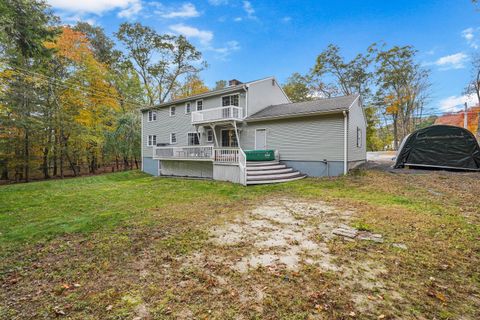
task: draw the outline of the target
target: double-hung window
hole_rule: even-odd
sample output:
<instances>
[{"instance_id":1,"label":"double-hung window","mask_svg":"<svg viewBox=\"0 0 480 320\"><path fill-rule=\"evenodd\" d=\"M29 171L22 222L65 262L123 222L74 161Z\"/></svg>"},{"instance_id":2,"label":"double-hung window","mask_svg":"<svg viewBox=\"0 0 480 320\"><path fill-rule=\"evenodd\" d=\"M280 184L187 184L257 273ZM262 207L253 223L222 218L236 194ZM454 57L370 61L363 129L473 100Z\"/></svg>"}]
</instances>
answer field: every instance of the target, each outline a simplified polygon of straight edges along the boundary
<instances>
[{"instance_id":1,"label":"double-hung window","mask_svg":"<svg viewBox=\"0 0 480 320\"><path fill-rule=\"evenodd\" d=\"M156 144L156 135L149 135L148 138L147 142L147 146L155 146Z\"/></svg>"},{"instance_id":2,"label":"double-hung window","mask_svg":"<svg viewBox=\"0 0 480 320\"><path fill-rule=\"evenodd\" d=\"M223 96L222 99L222 106L239 106L239 95L237 94L233 94L235 95Z\"/></svg>"},{"instance_id":3,"label":"double-hung window","mask_svg":"<svg viewBox=\"0 0 480 320\"><path fill-rule=\"evenodd\" d=\"M362 141L363 137L362 136L362 132L361 128L357 127L357 147L362 147Z\"/></svg>"},{"instance_id":4,"label":"double-hung window","mask_svg":"<svg viewBox=\"0 0 480 320\"><path fill-rule=\"evenodd\" d=\"M156 111L151 111L153 110L149 111L148 112L148 122L155 121L157 120L157 115Z\"/></svg>"},{"instance_id":5,"label":"double-hung window","mask_svg":"<svg viewBox=\"0 0 480 320\"><path fill-rule=\"evenodd\" d=\"M171 106L170 109L170 116L175 116L176 111L176 107L175 106Z\"/></svg>"},{"instance_id":6,"label":"double-hung window","mask_svg":"<svg viewBox=\"0 0 480 320\"><path fill-rule=\"evenodd\" d=\"M185 114L189 114L191 111L191 103L189 102L188 101L185 105Z\"/></svg>"},{"instance_id":7,"label":"double-hung window","mask_svg":"<svg viewBox=\"0 0 480 320\"><path fill-rule=\"evenodd\" d=\"M176 144L177 142L177 140L176 133L170 133L170 144Z\"/></svg>"},{"instance_id":8,"label":"double-hung window","mask_svg":"<svg viewBox=\"0 0 480 320\"><path fill-rule=\"evenodd\" d=\"M189 134L188 132L188 141L187 141L189 146L195 145L199 145L200 144L199 139L198 133L194 132L190 132Z\"/></svg>"},{"instance_id":9,"label":"double-hung window","mask_svg":"<svg viewBox=\"0 0 480 320\"><path fill-rule=\"evenodd\" d=\"M207 129L206 132L206 141L209 142L213 142L214 138L213 129Z\"/></svg>"},{"instance_id":10,"label":"double-hung window","mask_svg":"<svg viewBox=\"0 0 480 320\"><path fill-rule=\"evenodd\" d=\"M203 100L197 100L196 103L196 111L200 111L203 110Z\"/></svg>"}]
</instances>

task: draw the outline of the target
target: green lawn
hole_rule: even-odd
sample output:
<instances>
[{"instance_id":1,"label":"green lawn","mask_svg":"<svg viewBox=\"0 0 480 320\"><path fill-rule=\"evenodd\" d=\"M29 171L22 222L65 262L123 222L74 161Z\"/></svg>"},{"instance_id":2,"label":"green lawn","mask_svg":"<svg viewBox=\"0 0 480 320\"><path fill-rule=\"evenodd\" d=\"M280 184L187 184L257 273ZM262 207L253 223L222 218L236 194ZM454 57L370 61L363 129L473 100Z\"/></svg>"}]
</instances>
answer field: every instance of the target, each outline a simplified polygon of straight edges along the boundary
<instances>
[{"instance_id":1,"label":"green lawn","mask_svg":"<svg viewBox=\"0 0 480 320\"><path fill-rule=\"evenodd\" d=\"M255 319L398 318L477 319L480 315L480 226L480 180L478 174L433 173L418 175L364 171L334 179L307 179L285 184L249 187L213 181L156 178L137 172L125 172L91 177L0 186L0 319L12 319L65 317L72 319L166 319L184 318L217 319ZM225 248L216 246L210 241L212 228L229 223L265 202L285 198L312 202L323 201L341 210L355 211L349 225L385 235L385 242L380 244L363 241L325 240L320 235L316 241L326 242L338 266L353 269L369 263L378 263L385 269L379 277L384 288L361 288L353 281L344 282L335 274L307 264L295 271L259 268L246 274L239 274L212 258L200 263L194 259L200 255L220 257L234 261L248 252L246 247ZM354 303L357 291L373 302L364 310ZM406 244L408 250L393 248L392 243ZM260 300L253 298L260 287L264 292Z\"/></svg>"}]
</instances>

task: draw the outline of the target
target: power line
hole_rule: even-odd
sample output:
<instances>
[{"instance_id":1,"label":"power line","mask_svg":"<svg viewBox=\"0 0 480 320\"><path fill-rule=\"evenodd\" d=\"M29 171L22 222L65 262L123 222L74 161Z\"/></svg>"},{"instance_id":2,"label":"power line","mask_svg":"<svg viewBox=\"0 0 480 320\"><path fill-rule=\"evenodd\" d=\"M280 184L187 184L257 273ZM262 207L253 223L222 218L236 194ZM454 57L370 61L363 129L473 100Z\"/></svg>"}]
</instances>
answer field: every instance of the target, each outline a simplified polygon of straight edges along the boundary
<instances>
[{"instance_id":1,"label":"power line","mask_svg":"<svg viewBox=\"0 0 480 320\"><path fill-rule=\"evenodd\" d=\"M65 84L62 80L58 79L45 75L18 67L12 67L13 69L17 69L17 71L25 76L31 76L39 78L43 78L43 80L48 79L54 81L58 85L68 89L78 90L78 91L95 96L103 98L107 98L120 100L124 103L136 107L142 107L146 106L144 103L136 101L127 100L119 96L112 95L106 92L96 89L88 87L78 84ZM73 87L73 85L77 87Z\"/></svg>"}]
</instances>

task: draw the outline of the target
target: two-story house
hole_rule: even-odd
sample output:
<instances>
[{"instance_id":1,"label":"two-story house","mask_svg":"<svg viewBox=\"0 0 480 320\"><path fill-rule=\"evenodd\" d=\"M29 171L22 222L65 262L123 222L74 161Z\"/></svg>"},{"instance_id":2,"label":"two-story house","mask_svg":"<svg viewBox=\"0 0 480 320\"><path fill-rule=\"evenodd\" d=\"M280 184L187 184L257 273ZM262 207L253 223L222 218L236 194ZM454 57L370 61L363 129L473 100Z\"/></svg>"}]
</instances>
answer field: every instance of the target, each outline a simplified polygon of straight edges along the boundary
<instances>
[{"instance_id":1,"label":"two-story house","mask_svg":"<svg viewBox=\"0 0 480 320\"><path fill-rule=\"evenodd\" d=\"M366 161L366 121L358 95L346 96L295 103L290 101L274 77L243 83L231 79L228 87L165 103L142 110L142 170L153 175L209 178L244 184L258 184L288 181L310 176L333 176L345 174L352 168Z\"/></svg>"}]
</instances>

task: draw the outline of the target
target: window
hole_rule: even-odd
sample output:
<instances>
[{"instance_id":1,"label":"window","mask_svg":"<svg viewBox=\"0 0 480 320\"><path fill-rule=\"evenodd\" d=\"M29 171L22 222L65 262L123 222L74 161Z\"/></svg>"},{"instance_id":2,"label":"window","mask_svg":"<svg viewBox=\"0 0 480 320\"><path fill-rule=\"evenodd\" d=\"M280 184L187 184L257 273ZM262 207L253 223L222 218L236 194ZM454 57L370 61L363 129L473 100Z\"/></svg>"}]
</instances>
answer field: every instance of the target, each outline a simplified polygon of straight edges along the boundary
<instances>
[{"instance_id":1,"label":"window","mask_svg":"<svg viewBox=\"0 0 480 320\"><path fill-rule=\"evenodd\" d=\"M157 115L156 111L148 111L148 122L155 121L157 120Z\"/></svg>"},{"instance_id":2,"label":"window","mask_svg":"<svg viewBox=\"0 0 480 320\"><path fill-rule=\"evenodd\" d=\"M191 103L189 102L188 101L185 105L185 114L189 114L191 111Z\"/></svg>"},{"instance_id":3,"label":"window","mask_svg":"<svg viewBox=\"0 0 480 320\"><path fill-rule=\"evenodd\" d=\"M149 135L148 137L147 146L155 146L156 144L156 135Z\"/></svg>"},{"instance_id":4,"label":"window","mask_svg":"<svg viewBox=\"0 0 480 320\"><path fill-rule=\"evenodd\" d=\"M214 129L207 129L206 132L206 138L207 142L213 142L214 137L213 130Z\"/></svg>"},{"instance_id":5,"label":"window","mask_svg":"<svg viewBox=\"0 0 480 320\"><path fill-rule=\"evenodd\" d=\"M237 94L233 95L225 96L222 97L222 106L239 106L239 95Z\"/></svg>"},{"instance_id":6,"label":"window","mask_svg":"<svg viewBox=\"0 0 480 320\"><path fill-rule=\"evenodd\" d=\"M200 111L203 110L203 100L197 100L196 103L196 111Z\"/></svg>"},{"instance_id":7,"label":"window","mask_svg":"<svg viewBox=\"0 0 480 320\"><path fill-rule=\"evenodd\" d=\"M362 131L361 129L357 127L357 147L362 147Z\"/></svg>"},{"instance_id":8,"label":"window","mask_svg":"<svg viewBox=\"0 0 480 320\"><path fill-rule=\"evenodd\" d=\"M176 107L175 106L171 106L170 109L170 116L174 116L176 112Z\"/></svg>"},{"instance_id":9,"label":"window","mask_svg":"<svg viewBox=\"0 0 480 320\"><path fill-rule=\"evenodd\" d=\"M197 133L193 132L189 133L188 134L188 145L199 145L199 137Z\"/></svg>"},{"instance_id":10,"label":"window","mask_svg":"<svg viewBox=\"0 0 480 320\"><path fill-rule=\"evenodd\" d=\"M176 133L170 133L170 144L176 144L177 142L177 140Z\"/></svg>"}]
</instances>

